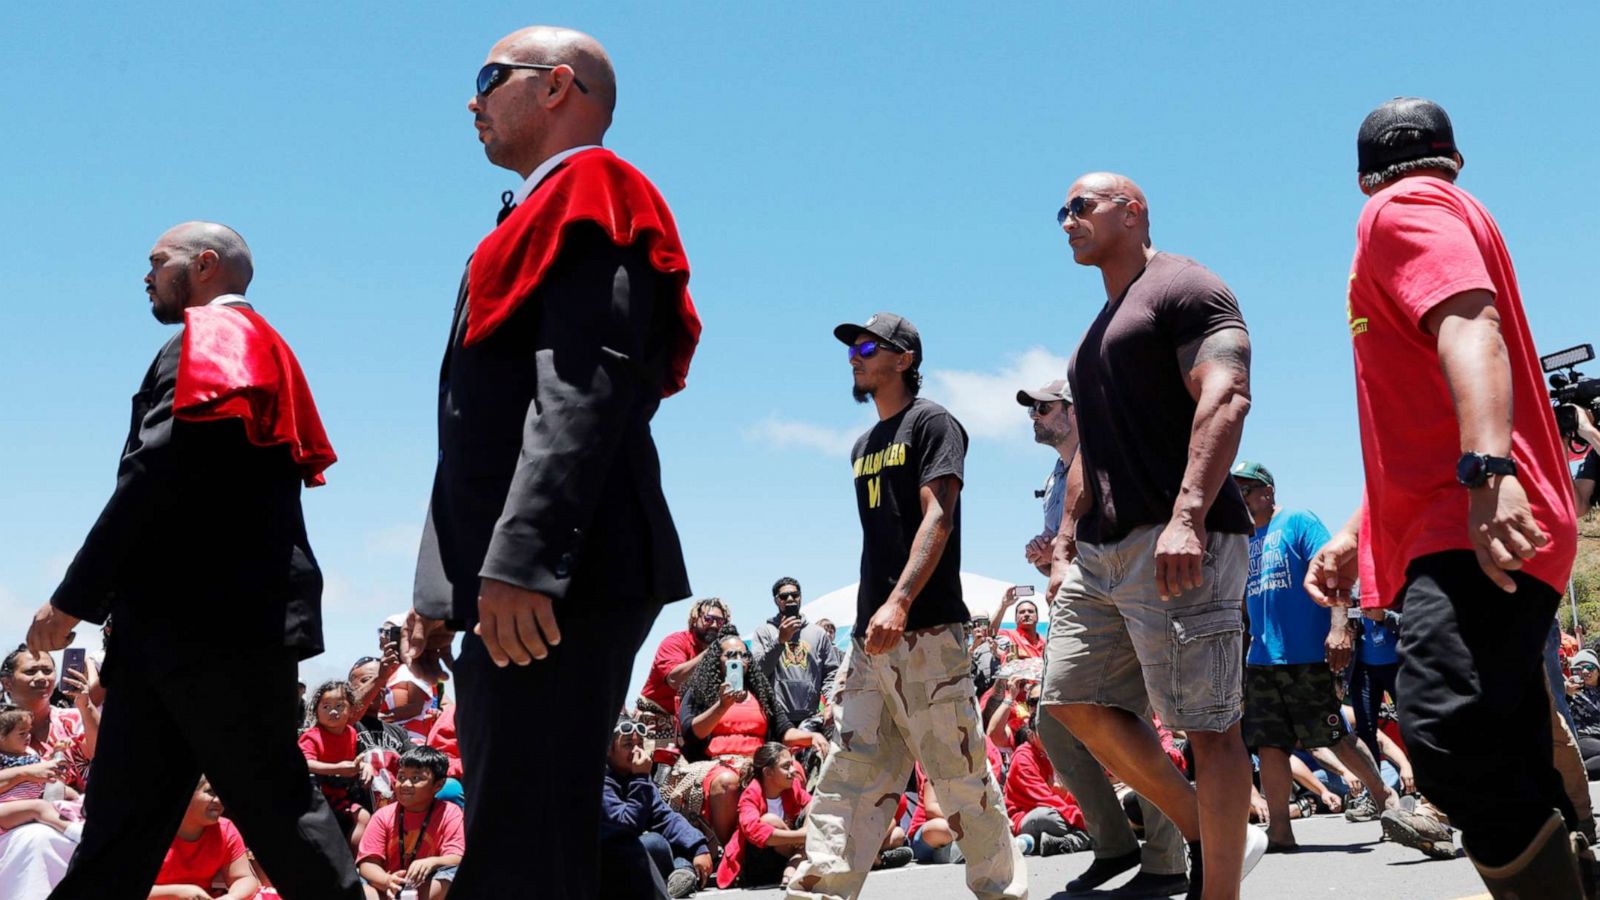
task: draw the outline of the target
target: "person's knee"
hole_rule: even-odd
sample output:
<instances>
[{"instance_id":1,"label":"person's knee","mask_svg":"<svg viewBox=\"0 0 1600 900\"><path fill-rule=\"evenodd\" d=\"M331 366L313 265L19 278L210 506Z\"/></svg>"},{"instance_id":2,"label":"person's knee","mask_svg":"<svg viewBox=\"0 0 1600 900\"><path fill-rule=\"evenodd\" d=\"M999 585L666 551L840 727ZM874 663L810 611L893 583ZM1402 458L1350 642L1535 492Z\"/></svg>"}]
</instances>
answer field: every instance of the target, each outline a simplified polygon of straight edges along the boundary
<instances>
[{"instance_id":1,"label":"person's knee","mask_svg":"<svg viewBox=\"0 0 1600 900\"><path fill-rule=\"evenodd\" d=\"M712 780L709 791L709 796L716 797L722 797L739 792L741 787L739 775L731 770L725 770L718 773Z\"/></svg>"},{"instance_id":2,"label":"person's knee","mask_svg":"<svg viewBox=\"0 0 1600 900\"><path fill-rule=\"evenodd\" d=\"M954 839L947 820L940 818L927 820L918 833L918 839L929 847L935 849L941 848L949 845Z\"/></svg>"},{"instance_id":3,"label":"person's knee","mask_svg":"<svg viewBox=\"0 0 1600 900\"><path fill-rule=\"evenodd\" d=\"M1240 726L1236 723L1223 731L1207 731L1191 730L1187 732L1187 736L1197 755L1212 754L1246 754L1240 735Z\"/></svg>"},{"instance_id":4,"label":"person's knee","mask_svg":"<svg viewBox=\"0 0 1600 900\"><path fill-rule=\"evenodd\" d=\"M786 829L790 826L780 817L772 813L768 813L761 816L761 822L776 828Z\"/></svg>"}]
</instances>

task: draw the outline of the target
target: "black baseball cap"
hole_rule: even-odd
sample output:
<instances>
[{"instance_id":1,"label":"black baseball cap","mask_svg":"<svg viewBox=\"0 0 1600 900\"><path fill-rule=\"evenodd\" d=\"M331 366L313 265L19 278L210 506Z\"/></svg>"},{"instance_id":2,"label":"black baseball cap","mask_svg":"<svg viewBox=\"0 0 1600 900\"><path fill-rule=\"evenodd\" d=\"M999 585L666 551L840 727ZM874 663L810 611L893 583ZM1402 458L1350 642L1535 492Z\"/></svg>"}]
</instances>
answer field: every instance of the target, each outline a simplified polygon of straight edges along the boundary
<instances>
[{"instance_id":1,"label":"black baseball cap","mask_svg":"<svg viewBox=\"0 0 1600 900\"><path fill-rule=\"evenodd\" d=\"M1429 99L1410 97L1398 97L1382 104L1368 114L1361 125L1357 140L1358 172L1363 175L1376 172L1395 164L1428 157L1447 157L1457 153L1452 124L1444 109Z\"/></svg>"},{"instance_id":2,"label":"black baseball cap","mask_svg":"<svg viewBox=\"0 0 1600 900\"><path fill-rule=\"evenodd\" d=\"M833 332L835 337L846 345L854 344L857 338L864 334L869 334L913 354L912 370L918 368L923 360L923 355L920 334L910 321L894 313L880 312L873 315L863 324L845 323L836 327Z\"/></svg>"}]
</instances>

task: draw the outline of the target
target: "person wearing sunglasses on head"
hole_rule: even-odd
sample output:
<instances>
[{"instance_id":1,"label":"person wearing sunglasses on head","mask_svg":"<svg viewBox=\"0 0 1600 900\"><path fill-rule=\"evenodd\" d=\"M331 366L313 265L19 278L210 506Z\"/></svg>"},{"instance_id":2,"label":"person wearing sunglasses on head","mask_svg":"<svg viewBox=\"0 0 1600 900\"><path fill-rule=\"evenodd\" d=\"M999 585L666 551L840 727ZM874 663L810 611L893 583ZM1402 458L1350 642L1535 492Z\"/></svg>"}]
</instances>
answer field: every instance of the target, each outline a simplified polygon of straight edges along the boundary
<instances>
[{"instance_id":1,"label":"person wearing sunglasses on head","mask_svg":"<svg viewBox=\"0 0 1600 900\"><path fill-rule=\"evenodd\" d=\"M943 407L918 395L924 358L920 333L907 318L880 312L862 324L842 323L832 333L846 346L855 400L874 404L879 421L857 440L852 451L854 486L863 539L852 645L835 712L837 738L823 766L807 825L807 857L788 886L791 900L858 897L895 809L883 799L903 793L916 763L921 763L951 821L960 823L968 886L979 898L1019 898L1027 895L1027 871L1019 848L1013 845L996 777L988 767L965 636L969 617L960 582L960 498L968 436L961 424Z\"/></svg>"},{"instance_id":2,"label":"person wearing sunglasses on head","mask_svg":"<svg viewBox=\"0 0 1600 900\"><path fill-rule=\"evenodd\" d=\"M1189 896L1218 900L1238 896L1239 883L1266 851L1265 837L1247 826L1252 768L1240 737L1243 613L1252 518L1227 471L1238 448L1250 402L1250 341L1236 297L1222 280L1197 262L1153 247L1148 199L1136 183L1122 175L1098 171L1076 179L1056 217L1075 263L1099 269L1106 300L1073 353L1068 375L1081 442L1068 479L1085 487L1063 516L1053 551L1050 594L1056 615L1048 634L1043 703L1094 755L1171 818L1190 845ZM1198 764L1194 785L1171 763L1143 709L1147 701L1164 725L1187 734Z\"/></svg>"},{"instance_id":3,"label":"person wearing sunglasses on head","mask_svg":"<svg viewBox=\"0 0 1600 900\"><path fill-rule=\"evenodd\" d=\"M601 144L612 120L618 90L610 57L594 37L564 28L536 26L508 34L489 50L467 107L488 161L516 173L521 183L503 196L498 224L476 245L458 293L438 388L438 463L418 558L406 661L438 651L457 629L465 632L455 669L462 762L469 773L467 831L472 850L451 890L460 898L518 896L528 890L522 876L530 867L548 874L541 897L598 897L599 767L572 765L573 755L599 757L624 698L632 662L662 605L690 594L680 542L662 489L660 463L649 425L662 399L683 389L701 325L687 289L689 266L668 204L644 175ZM529 809L560 811L530 817Z\"/></svg>"},{"instance_id":4,"label":"person wearing sunglasses on head","mask_svg":"<svg viewBox=\"0 0 1600 900\"><path fill-rule=\"evenodd\" d=\"M672 898L686 897L707 884L713 869L709 844L702 832L666 803L650 775L654 765L646 727L624 713L616 722L607 756L607 766L602 789L602 852L607 868L617 866L626 874L614 880L619 896L641 897L658 896L663 892Z\"/></svg>"}]
</instances>

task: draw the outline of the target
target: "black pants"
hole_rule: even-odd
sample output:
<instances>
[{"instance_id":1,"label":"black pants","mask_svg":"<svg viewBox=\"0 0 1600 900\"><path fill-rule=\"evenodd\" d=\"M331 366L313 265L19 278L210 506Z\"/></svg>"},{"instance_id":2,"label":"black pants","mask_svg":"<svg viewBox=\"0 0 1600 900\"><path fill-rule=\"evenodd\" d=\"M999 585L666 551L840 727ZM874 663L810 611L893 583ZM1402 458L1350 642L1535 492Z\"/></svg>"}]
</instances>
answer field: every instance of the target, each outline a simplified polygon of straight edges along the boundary
<instances>
[{"instance_id":1,"label":"black pants","mask_svg":"<svg viewBox=\"0 0 1600 900\"><path fill-rule=\"evenodd\" d=\"M244 653L184 665L158 674L134 660L109 660L105 705L86 798L84 837L51 900L143 900L149 893L202 774L206 775L230 817L285 900L360 900L362 893L350 850L321 792L311 784L304 757L297 746L297 663L291 654Z\"/></svg>"},{"instance_id":2,"label":"black pants","mask_svg":"<svg viewBox=\"0 0 1600 900\"><path fill-rule=\"evenodd\" d=\"M1377 737L1379 713L1384 693L1388 693L1392 697L1398 697L1396 683L1399 664L1395 663L1373 665L1357 662L1351 668L1348 696L1353 705L1356 735L1368 748L1376 761L1384 758L1379 748Z\"/></svg>"},{"instance_id":3,"label":"black pants","mask_svg":"<svg viewBox=\"0 0 1600 900\"><path fill-rule=\"evenodd\" d=\"M538 896L550 900L592 900L600 895L600 808L607 747L624 700L634 658L661 607L576 589L555 608L563 640L545 658L523 666L496 667L477 635L467 632L457 665L457 728L466 784L466 853L450 893L452 900L497 900L528 895L534 877Z\"/></svg>"},{"instance_id":4,"label":"black pants","mask_svg":"<svg viewBox=\"0 0 1600 900\"><path fill-rule=\"evenodd\" d=\"M1419 557L1410 564L1402 593L1404 620L1399 646L1401 663L1397 681L1400 724L1420 790L1451 818L1468 850L1484 865L1504 865L1525 849L1554 810L1560 810L1572 827L1576 818L1554 767L1548 686L1544 665L1544 645L1561 595L1554 589L1523 573L1512 572L1518 591L1507 595L1482 573L1471 551L1451 551Z\"/></svg>"}]
</instances>

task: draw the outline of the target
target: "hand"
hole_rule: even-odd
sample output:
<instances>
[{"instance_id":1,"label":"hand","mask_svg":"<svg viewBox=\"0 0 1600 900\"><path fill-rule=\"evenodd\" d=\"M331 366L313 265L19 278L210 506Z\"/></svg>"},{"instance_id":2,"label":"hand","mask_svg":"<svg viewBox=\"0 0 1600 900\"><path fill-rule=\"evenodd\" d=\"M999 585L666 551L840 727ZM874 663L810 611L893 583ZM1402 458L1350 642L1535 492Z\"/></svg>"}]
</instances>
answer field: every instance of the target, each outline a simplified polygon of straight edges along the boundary
<instances>
[{"instance_id":1,"label":"hand","mask_svg":"<svg viewBox=\"0 0 1600 900\"><path fill-rule=\"evenodd\" d=\"M1062 530L1052 539L1051 546L1050 569L1045 596L1045 603L1052 603L1077 555L1077 547L1075 537L1075 523L1064 523Z\"/></svg>"},{"instance_id":2,"label":"hand","mask_svg":"<svg viewBox=\"0 0 1600 900\"><path fill-rule=\"evenodd\" d=\"M724 682L721 686L721 690L719 700L719 707L725 711L740 702L747 696L747 692L734 690L729 683Z\"/></svg>"},{"instance_id":3,"label":"hand","mask_svg":"<svg viewBox=\"0 0 1600 900\"><path fill-rule=\"evenodd\" d=\"M1578 437L1587 444L1590 448L1600 450L1600 429L1597 429L1593 416L1586 407L1574 405L1577 412L1576 418Z\"/></svg>"},{"instance_id":4,"label":"hand","mask_svg":"<svg viewBox=\"0 0 1600 900\"><path fill-rule=\"evenodd\" d=\"M792 643L803 628L803 620L797 616L784 618L780 621L779 628L780 639L784 644Z\"/></svg>"},{"instance_id":5,"label":"hand","mask_svg":"<svg viewBox=\"0 0 1600 900\"><path fill-rule=\"evenodd\" d=\"M420 888L432 875L439 868L437 859L432 857L416 859L406 871L404 877L405 881L409 886Z\"/></svg>"},{"instance_id":6,"label":"hand","mask_svg":"<svg viewBox=\"0 0 1600 900\"><path fill-rule=\"evenodd\" d=\"M1250 802L1250 812L1255 821L1264 825L1270 825L1270 810L1264 798L1259 792L1253 790Z\"/></svg>"},{"instance_id":7,"label":"hand","mask_svg":"<svg viewBox=\"0 0 1600 900\"><path fill-rule=\"evenodd\" d=\"M1348 788L1350 797L1360 793L1364 790L1364 786L1361 781L1350 773L1346 773L1342 776Z\"/></svg>"},{"instance_id":8,"label":"hand","mask_svg":"<svg viewBox=\"0 0 1600 900\"><path fill-rule=\"evenodd\" d=\"M559 645L561 637L554 612L552 599L546 595L490 578L483 578L478 603L480 621L474 630L483 640L486 649L496 665L502 667L512 663L523 666L546 657L550 648Z\"/></svg>"},{"instance_id":9,"label":"hand","mask_svg":"<svg viewBox=\"0 0 1600 900\"><path fill-rule=\"evenodd\" d=\"M1469 536L1481 570L1504 591L1511 593L1516 590L1516 583L1506 572L1517 570L1541 548L1549 542L1549 538L1534 520L1524 490L1514 475L1505 475L1492 479L1486 486L1469 490Z\"/></svg>"},{"instance_id":10,"label":"hand","mask_svg":"<svg viewBox=\"0 0 1600 900\"><path fill-rule=\"evenodd\" d=\"M1325 656L1331 670L1336 674L1342 672L1349 664L1351 660L1353 643L1350 629L1341 621L1331 627L1325 641Z\"/></svg>"},{"instance_id":11,"label":"hand","mask_svg":"<svg viewBox=\"0 0 1600 900\"><path fill-rule=\"evenodd\" d=\"M358 759L358 769L357 776L363 784L370 785L375 775L375 773L368 759L364 756Z\"/></svg>"},{"instance_id":12,"label":"hand","mask_svg":"<svg viewBox=\"0 0 1600 900\"><path fill-rule=\"evenodd\" d=\"M45 603L35 614L27 634L26 643L31 653L38 653L62 650L71 644L75 636L74 629L80 620L56 609L53 605Z\"/></svg>"},{"instance_id":13,"label":"hand","mask_svg":"<svg viewBox=\"0 0 1600 900\"><path fill-rule=\"evenodd\" d=\"M867 653L877 655L893 649L903 636L907 615L906 610L891 597L874 614L869 621L864 648Z\"/></svg>"},{"instance_id":14,"label":"hand","mask_svg":"<svg viewBox=\"0 0 1600 900\"><path fill-rule=\"evenodd\" d=\"M397 672L401 665L400 645L392 642L386 642L383 647L379 662L380 667L378 680L385 684ZM401 640L404 642L404 635Z\"/></svg>"},{"instance_id":15,"label":"hand","mask_svg":"<svg viewBox=\"0 0 1600 900\"><path fill-rule=\"evenodd\" d=\"M709 853L702 853L695 856L692 861L695 870L699 878L700 887L704 887L708 884L712 871L712 859Z\"/></svg>"},{"instance_id":16,"label":"hand","mask_svg":"<svg viewBox=\"0 0 1600 900\"><path fill-rule=\"evenodd\" d=\"M1574 676L1565 680L1565 692L1569 697L1576 694L1582 689L1582 680Z\"/></svg>"},{"instance_id":17,"label":"hand","mask_svg":"<svg viewBox=\"0 0 1600 900\"><path fill-rule=\"evenodd\" d=\"M17 768L20 776L25 781L37 783L50 783L55 781L64 773L65 761L58 759L50 759Z\"/></svg>"},{"instance_id":18,"label":"hand","mask_svg":"<svg viewBox=\"0 0 1600 900\"><path fill-rule=\"evenodd\" d=\"M1164 600L1175 599L1186 591L1201 587L1204 580L1203 572L1206 538L1205 527L1175 516L1169 522L1159 537L1155 549L1157 594Z\"/></svg>"},{"instance_id":19,"label":"hand","mask_svg":"<svg viewBox=\"0 0 1600 900\"><path fill-rule=\"evenodd\" d=\"M1010 608L1016 602L1015 590L1015 586L1011 586L1006 588L1002 595L1000 607L1002 619L1004 611Z\"/></svg>"},{"instance_id":20,"label":"hand","mask_svg":"<svg viewBox=\"0 0 1600 900\"><path fill-rule=\"evenodd\" d=\"M1342 528L1316 553L1308 567L1303 585L1314 602L1326 608L1341 602L1347 604L1358 577L1359 545L1357 535Z\"/></svg>"},{"instance_id":21,"label":"hand","mask_svg":"<svg viewBox=\"0 0 1600 900\"><path fill-rule=\"evenodd\" d=\"M1343 802L1339 796L1329 791L1324 790L1319 798L1323 805L1331 812L1337 813L1342 810Z\"/></svg>"},{"instance_id":22,"label":"hand","mask_svg":"<svg viewBox=\"0 0 1600 900\"><path fill-rule=\"evenodd\" d=\"M192 885L174 885L161 887L162 898L172 898L172 900L211 900L211 895L208 890Z\"/></svg>"},{"instance_id":23,"label":"hand","mask_svg":"<svg viewBox=\"0 0 1600 900\"><path fill-rule=\"evenodd\" d=\"M1417 793L1414 776L1411 771L1407 770L1400 773L1402 794L1412 795Z\"/></svg>"},{"instance_id":24,"label":"hand","mask_svg":"<svg viewBox=\"0 0 1600 900\"><path fill-rule=\"evenodd\" d=\"M630 752L629 769L635 774L643 774L649 772L653 767L653 761L651 755L647 753L643 745L632 747Z\"/></svg>"},{"instance_id":25,"label":"hand","mask_svg":"<svg viewBox=\"0 0 1600 900\"><path fill-rule=\"evenodd\" d=\"M811 747L818 753L819 759L826 759L830 749L830 743L824 734L814 732L810 734Z\"/></svg>"},{"instance_id":26,"label":"hand","mask_svg":"<svg viewBox=\"0 0 1600 900\"><path fill-rule=\"evenodd\" d=\"M1040 534L1029 541L1025 547L1025 560L1030 564L1036 566L1047 566L1050 562L1052 551L1052 537L1048 534Z\"/></svg>"},{"instance_id":27,"label":"hand","mask_svg":"<svg viewBox=\"0 0 1600 900\"><path fill-rule=\"evenodd\" d=\"M450 648L455 635L443 620L425 618L413 610L408 612L399 650L402 661L410 665L414 672L437 683L449 678L446 669L454 666Z\"/></svg>"},{"instance_id":28,"label":"hand","mask_svg":"<svg viewBox=\"0 0 1600 900\"><path fill-rule=\"evenodd\" d=\"M86 675L75 669L67 669L62 674L60 685L60 691L73 699L75 704L79 698L87 697L88 681ZM85 668L93 668L87 664Z\"/></svg>"},{"instance_id":29,"label":"hand","mask_svg":"<svg viewBox=\"0 0 1600 900\"><path fill-rule=\"evenodd\" d=\"M1027 682L1019 676L1009 679L1008 685L1008 693L1013 703L1020 703L1025 701L1027 694Z\"/></svg>"}]
</instances>

